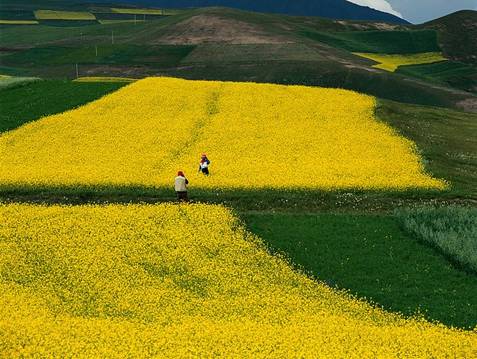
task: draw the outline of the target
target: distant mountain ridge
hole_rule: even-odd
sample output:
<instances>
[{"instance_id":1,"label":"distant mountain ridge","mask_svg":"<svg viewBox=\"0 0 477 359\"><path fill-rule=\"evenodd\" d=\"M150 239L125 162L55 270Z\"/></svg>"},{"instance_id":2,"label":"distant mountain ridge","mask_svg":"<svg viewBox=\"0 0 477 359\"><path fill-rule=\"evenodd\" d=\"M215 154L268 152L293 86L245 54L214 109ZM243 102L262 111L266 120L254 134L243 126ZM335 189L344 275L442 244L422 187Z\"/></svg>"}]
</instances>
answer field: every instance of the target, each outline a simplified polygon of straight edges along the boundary
<instances>
[{"instance_id":1,"label":"distant mountain ridge","mask_svg":"<svg viewBox=\"0 0 477 359\"><path fill-rule=\"evenodd\" d=\"M361 20L366 20L381 21L402 24L410 23L403 19L391 14L355 4L345 0L276 0L272 1L264 0L122 0L121 3L155 7L176 8L205 7L220 6L258 12L273 13L301 16L317 16L336 19ZM104 0L92 1L95 2L106 2Z\"/></svg>"}]
</instances>

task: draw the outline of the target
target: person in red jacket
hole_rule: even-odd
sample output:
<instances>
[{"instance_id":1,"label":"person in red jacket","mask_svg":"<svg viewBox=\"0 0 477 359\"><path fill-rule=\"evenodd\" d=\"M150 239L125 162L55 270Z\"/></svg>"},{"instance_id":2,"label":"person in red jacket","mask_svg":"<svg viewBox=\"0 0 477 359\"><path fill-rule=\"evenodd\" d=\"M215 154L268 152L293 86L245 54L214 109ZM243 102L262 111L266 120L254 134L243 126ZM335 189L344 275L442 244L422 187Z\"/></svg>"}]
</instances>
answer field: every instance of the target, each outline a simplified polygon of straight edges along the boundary
<instances>
[{"instance_id":1,"label":"person in red jacket","mask_svg":"<svg viewBox=\"0 0 477 359\"><path fill-rule=\"evenodd\" d=\"M189 183L183 172L184 171L179 171L176 178L175 177L174 187L177 195L178 201L183 202L187 202L189 201L188 196L188 189L187 187Z\"/></svg>"}]
</instances>

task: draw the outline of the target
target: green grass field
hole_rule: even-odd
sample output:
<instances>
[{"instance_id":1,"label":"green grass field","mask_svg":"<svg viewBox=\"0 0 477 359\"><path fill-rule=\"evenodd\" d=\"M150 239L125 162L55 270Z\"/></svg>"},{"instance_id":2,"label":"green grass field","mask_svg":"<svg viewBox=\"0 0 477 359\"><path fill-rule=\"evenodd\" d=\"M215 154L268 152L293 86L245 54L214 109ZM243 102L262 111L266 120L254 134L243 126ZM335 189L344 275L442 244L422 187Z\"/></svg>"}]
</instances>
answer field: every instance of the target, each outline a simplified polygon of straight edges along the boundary
<instances>
[{"instance_id":1,"label":"green grass field","mask_svg":"<svg viewBox=\"0 0 477 359\"><path fill-rule=\"evenodd\" d=\"M16 20L20 21L23 20L36 20L33 11L14 11L0 10L0 19L13 21Z\"/></svg>"},{"instance_id":2,"label":"green grass field","mask_svg":"<svg viewBox=\"0 0 477 359\"><path fill-rule=\"evenodd\" d=\"M66 81L41 81L20 86L0 90L0 107L2 110L0 113L0 132L8 131L20 126L25 123L38 119L45 116L65 111L92 101L102 96L123 86L123 83L81 83Z\"/></svg>"},{"instance_id":3,"label":"green grass field","mask_svg":"<svg viewBox=\"0 0 477 359\"><path fill-rule=\"evenodd\" d=\"M402 231L397 220L388 216L364 215L263 213L246 213L242 215L249 229L263 238L273 252L283 253L300 268L332 286L348 289L355 295L369 299L390 310L397 311L410 315L420 312L428 319L437 320L448 325L471 328L477 324L477 282L475 276L461 271L448 262L446 258L432 248L419 242Z\"/></svg>"},{"instance_id":4,"label":"green grass field","mask_svg":"<svg viewBox=\"0 0 477 359\"><path fill-rule=\"evenodd\" d=\"M326 44L353 52L393 54L407 54L433 52L439 52L440 50L437 41L437 33L432 30L413 30L411 31L363 31L341 32L301 31L301 35L316 41L322 42Z\"/></svg>"},{"instance_id":5,"label":"green grass field","mask_svg":"<svg viewBox=\"0 0 477 359\"><path fill-rule=\"evenodd\" d=\"M442 62L430 64L418 65L402 66L396 70L398 73L444 84L466 91L473 92L477 92L477 66L474 66L458 62L449 61L445 62Z\"/></svg>"},{"instance_id":6,"label":"green grass field","mask_svg":"<svg viewBox=\"0 0 477 359\"><path fill-rule=\"evenodd\" d=\"M128 44L145 45L150 43L154 37L161 33L162 29L167 26L181 20L183 15L169 17L163 17L156 21L150 21L134 23L121 23L102 25L95 21L87 20L88 26L82 26L79 28L72 26L82 21L71 21L70 27L60 28L42 24L34 31L23 28L9 28L2 30L2 35L0 38L0 47L40 47L48 45L53 46L60 42L64 46L82 46L90 44L93 40L95 44L111 44L111 32L115 32L115 44ZM49 20L58 22L67 20ZM45 19L42 23L48 23Z\"/></svg>"},{"instance_id":7,"label":"green grass field","mask_svg":"<svg viewBox=\"0 0 477 359\"><path fill-rule=\"evenodd\" d=\"M38 81L40 79L33 77L18 77L14 76L0 75L0 90L16 86L30 82Z\"/></svg>"},{"instance_id":8,"label":"green grass field","mask_svg":"<svg viewBox=\"0 0 477 359\"><path fill-rule=\"evenodd\" d=\"M122 64L126 65L141 64L157 67L174 67L194 49L194 46L157 45L145 48L140 45L125 44L119 45L104 44L96 46L66 47L39 47L19 52L4 56L2 60L3 64L9 66L22 66L28 68L43 67L52 67L58 65L85 64Z\"/></svg>"},{"instance_id":9,"label":"green grass field","mask_svg":"<svg viewBox=\"0 0 477 359\"><path fill-rule=\"evenodd\" d=\"M85 9L84 4L79 3L75 3L67 0L37 0L33 1L29 0L2 0L0 3L0 9L4 10L8 10L15 11L21 10L23 11L28 10L32 11L40 9L63 10L67 9L71 11L80 11Z\"/></svg>"},{"instance_id":10,"label":"green grass field","mask_svg":"<svg viewBox=\"0 0 477 359\"><path fill-rule=\"evenodd\" d=\"M378 118L389 124L404 136L414 141L425 160L425 165L429 172L438 177L447 179L451 184L450 196L457 198L469 196L477 200L477 158L475 154L477 146L477 114L473 114L437 108L409 105L380 100L376 113Z\"/></svg>"},{"instance_id":11,"label":"green grass field","mask_svg":"<svg viewBox=\"0 0 477 359\"><path fill-rule=\"evenodd\" d=\"M285 84L294 84L348 89L395 101L420 105L456 108L456 104L470 95L458 93L442 88L431 87L424 83L412 81L408 78L392 73L385 73L380 71L372 72L359 68L348 70L326 59L311 61L266 61L254 63L245 63L239 66L225 63L207 62L168 71L169 76L191 79L202 79L228 81L248 81ZM238 52L241 47L226 47L231 51ZM266 58L267 54L257 55ZM236 57L235 63L239 62L239 57Z\"/></svg>"}]
</instances>

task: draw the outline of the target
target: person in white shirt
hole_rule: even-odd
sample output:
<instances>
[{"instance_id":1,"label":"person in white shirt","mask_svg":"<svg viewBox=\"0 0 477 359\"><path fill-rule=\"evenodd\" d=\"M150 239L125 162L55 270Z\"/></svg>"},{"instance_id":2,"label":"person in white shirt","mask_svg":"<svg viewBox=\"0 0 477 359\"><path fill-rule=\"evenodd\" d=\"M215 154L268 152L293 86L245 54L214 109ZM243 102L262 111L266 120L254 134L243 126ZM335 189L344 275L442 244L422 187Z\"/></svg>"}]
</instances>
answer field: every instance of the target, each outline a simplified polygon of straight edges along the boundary
<instances>
[{"instance_id":1,"label":"person in white shirt","mask_svg":"<svg viewBox=\"0 0 477 359\"><path fill-rule=\"evenodd\" d=\"M174 187L177 195L178 201L183 202L188 202L188 191L187 187L189 183L183 172L184 171L179 171L176 178L175 177Z\"/></svg>"}]
</instances>

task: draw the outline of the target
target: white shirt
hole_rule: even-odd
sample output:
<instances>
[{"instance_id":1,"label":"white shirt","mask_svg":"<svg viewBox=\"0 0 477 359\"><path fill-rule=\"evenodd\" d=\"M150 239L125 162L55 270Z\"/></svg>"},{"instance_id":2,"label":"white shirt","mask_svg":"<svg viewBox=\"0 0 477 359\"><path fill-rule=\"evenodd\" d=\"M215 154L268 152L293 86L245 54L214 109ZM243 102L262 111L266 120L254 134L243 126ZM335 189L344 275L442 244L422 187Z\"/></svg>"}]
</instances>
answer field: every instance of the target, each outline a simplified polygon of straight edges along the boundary
<instances>
[{"instance_id":1,"label":"white shirt","mask_svg":"<svg viewBox=\"0 0 477 359\"><path fill-rule=\"evenodd\" d=\"M186 178L182 177L183 176L179 176L175 178L175 191L178 192L185 192L187 191Z\"/></svg>"}]
</instances>

